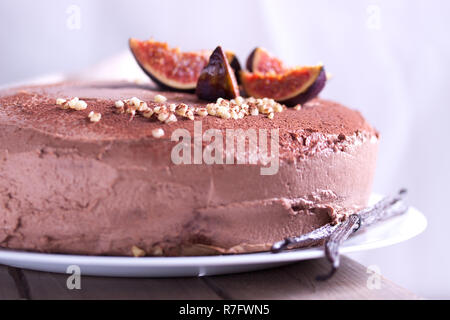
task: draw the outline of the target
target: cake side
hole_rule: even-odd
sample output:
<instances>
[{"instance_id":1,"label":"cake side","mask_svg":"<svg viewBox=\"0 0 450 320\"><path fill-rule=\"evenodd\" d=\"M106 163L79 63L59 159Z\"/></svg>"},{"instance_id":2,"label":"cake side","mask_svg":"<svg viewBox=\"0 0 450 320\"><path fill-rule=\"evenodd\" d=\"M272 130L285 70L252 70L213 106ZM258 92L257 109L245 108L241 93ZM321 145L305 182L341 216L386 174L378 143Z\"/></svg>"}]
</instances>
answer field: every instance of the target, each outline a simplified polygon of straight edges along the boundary
<instances>
[{"instance_id":1,"label":"cake side","mask_svg":"<svg viewBox=\"0 0 450 320\"><path fill-rule=\"evenodd\" d=\"M314 99L299 110L287 109L270 119L264 116L254 116L236 120L211 117L196 117L195 121L183 119L167 125L138 116L130 120L129 115L115 113L114 100L138 97L153 107L151 102L157 93L168 97L167 103L184 103L194 106L205 106L194 95L160 91L130 83L110 82L106 83L68 83L49 86L16 88L0 92L0 198L2 227L0 231L0 247L48 252L118 255L132 255L131 247L139 247L148 255L181 255L244 252L266 250L271 243L284 237L302 234L331 221L338 221L367 204L374 173L378 143L378 134L359 113L330 101ZM275 175L261 175L260 164L207 164L175 165L171 160L171 152L176 142L169 139L176 129L184 129L194 134L196 121L201 122L202 130L215 129L224 132L228 129L279 129L279 169ZM70 98L76 96L86 101L89 107L82 111L61 110L55 103L56 98ZM87 117L90 111L102 113L102 120L92 124ZM152 130L163 127L165 135L154 139Z\"/></svg>"}]
</instances>

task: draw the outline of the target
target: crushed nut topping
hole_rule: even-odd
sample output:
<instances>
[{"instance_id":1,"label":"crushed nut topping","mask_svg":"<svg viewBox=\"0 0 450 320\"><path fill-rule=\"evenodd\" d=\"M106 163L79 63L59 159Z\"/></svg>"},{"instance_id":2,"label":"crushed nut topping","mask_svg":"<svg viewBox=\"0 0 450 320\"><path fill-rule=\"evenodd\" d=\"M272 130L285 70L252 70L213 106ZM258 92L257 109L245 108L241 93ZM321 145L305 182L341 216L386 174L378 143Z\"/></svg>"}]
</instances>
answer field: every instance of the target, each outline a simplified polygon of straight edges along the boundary
<instances>
[{"instance_id":1,"label":"crushed nut topping","mask_svg":"<svg viewBox=\"0 0 450 320\"><path fill-rule=\"evenodd\" d=\"M151 118L154 113L153 110L149 109L149 110L143 113L143 116L146 118Z\"/></svg>"},{"instance_id":2,"label":"crushed nut topping","mask_svg":"<svg viewBox=\"0 0 450 320\"><path fill-rule=\"evenodd\" d=\"M191 120L192 120L196 119L194 118L194 114L192 109L190 109L186 112L185 117Z\"/></svg>"},{"instance_id":3,"label":"crushed nut topping","mask_svg":"<svg viewBox=\"0 0 450 320\"><path fill-rule=\"evenodd\" d=\"M133 245L131 250L134 257L142 257L146 255L146 252L140 248L134 245Z\"/></svg>"},{"instance_id":4,"label":"crushed nut topping","mask_svg":"<svg viewBox=\"0 0 450 320\"><path fill-rule=\"evenodd\" d=\"M115 107L118 108L123 108L125 105L123 101L121 100L119 100L115 102Z\"/></svg>"},{"instance_id":5,"label":"crushed nut topping","mask_svg":"<svg viewBox=\"0 0 450 320\"><path fill-rule=\"evenodd\" d=\"M177 120L176 116L172 113L173 114L170 114L168 118L165 121L165 123L169 124L170 123L177 122Z\"/></svg>"},{"instance_id":6,"label":"crushed nut topping","mask_svg":"<svg viewBox=\"0 0 450 320\"><path fill-rule=\"evenodd\" d=\"M152 136L155 138L162 138L160 137L164 136L164 130L160 128L158 128L153 130L152 131Z\"/></svg>"},{"instance_id":7,"label":"crushed nut topping","mask_svg":"<svg viewBox=\"0 0 450 320\"><path fill-rule=\"evenodd\" d=\"M98 112L91 111L88 116L88 118L91 120L89 121L96 123L94 122L99 122L102 116L101 113L96 113Z\"/></svg>"},{"instance_id":8,"label":"crushed nut topping","mask_svg":"<svg viewBox=\"0 0 450 320\"><path fill-rule=\"evenodd\" d=\"M57 98L56 100L56 104L59 105L63 105L66 101L66 99L61 98Z\"/></svg>"},{"instance_id":9,"label":"crushed nut topping","mask_svg":"<svg viewBox=\"0 0 450 320\"><path fill-rule=\"evenodd\" d=\"M158 120L162 122L166 121L169 117L170 116L169 112L162 112L158 114Z\"/></svg>"},{"instance_id":10,"label":"crushed nut topping","mask_svg":"<svg viewBox=\"0 0 450 320\"><path fill-rule=\"evenodd\" d=\"M176 114L184 117L185 116L188 109L188 106L186 104L182 103L180 104L176 107L175 112Z\"/></svg>"},{"instance_id":11,"label":"crushed nut topping","mask_svg":"<svg viewBox=\"0 0 450 320\"><path fill-rule=\"evenodd\" d=\"M76 111L84 110L87 108L87 104L85 101L81 100L77 97L74 97L74 98L68 101L66 99L60 98L56 99L56 104L61 106L61 109L69 109L78 110Z\"/></svg>"},{"instance_id":12,"label":"crushed nut topping","mask_svg":"<svg viewBox=\"0 0 450 320\"><path fill-rule=\"evenodd\" d=\"M196 114L202 117L204 117L208 115L208 112L206 108L197 108L196 110Z\"/></svg>"},{"instance_id":13,"label":"crushed nut topping","mask_svg":"<svg viewBox=\"0 0 450 320\"><path fill-rule=\"evenodd\" d=\"M154 101L157 103L165 103L167 100L168 99L164 96L159 94L154 97Z\"/></svg>"},{"instance_id":14,"label":"crushed nut topping","mask_svg":"<svg viewBox=\"0 0 450 320\"><path fill-rule=\"evenodd\" d=\"M215 103L209 103L204 107L198 107L190 106L184 103L176 104L175 103L165 104L167 98L161 95L156 95L153 100L159 105L149 107L147 103L135 97L129 99L116 101L115 105L117 113L126 113L131 114L132 119L138 111L142 117L150 119L155 117L158 121L166 123L172 123L178 121L177 116L193 120L195 120L195 116L204 117L208 116L213 116L225 119L232 119L236 120L245 118L247 116L251 116L266 115L269 119L273 119L275 113L282 112L285 107L281 104L272 99L267 98L259 99L252 97L248 98L238 97L234 99L228 100L219 97Z\"/></svg>"},{"instance_id":15,"label":"crushed nut topping","mask_svg":"<svg viewBox=\"0 0 450 320\"><path fill-rule=\"evenodd\" d=\"M139 106L141 102L141 100L136 97L132 97L129 101L129 103L130 103L136 107L140 107Z\"/></svg>"}]
</instances>

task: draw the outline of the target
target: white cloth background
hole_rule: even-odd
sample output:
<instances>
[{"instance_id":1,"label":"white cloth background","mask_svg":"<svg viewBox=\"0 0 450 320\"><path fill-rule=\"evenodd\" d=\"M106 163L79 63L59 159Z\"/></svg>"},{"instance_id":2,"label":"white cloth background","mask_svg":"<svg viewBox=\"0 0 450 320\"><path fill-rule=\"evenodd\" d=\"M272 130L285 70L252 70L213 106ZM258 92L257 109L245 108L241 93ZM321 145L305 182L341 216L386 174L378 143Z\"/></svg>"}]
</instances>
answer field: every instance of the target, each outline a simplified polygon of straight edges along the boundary
<instances>
[{"instance_id":1,"label":"white cloth background","mask_svg":"<svg viewBox=\"0 0 450 320\"><path fill-rule=\"evenodd\" d=\"M450 263L449 250L446 246L449 240L450 213L445 204L448 196L450 161L448 134L450 89L448 79L450 68L450 2L445 0L422 1L388 0L295 1L241 0L213 1L209 0L173 1L115 0L111 1L63 0L1 0L0 5L0 84L11 83L43 74L64 72L95 78L99 76L130 77L142 77L127 51L127 39L131 36L144 39L152 36L157 40L166 41L185 50L208 48L212 49L218 44L237 53L243 64L249 52L256 46L263 46L291 65L316 63L321 60L334 76L321 96L334 99L360 111L383 135L374 190L381 193L391 193L403 186L410 190L409 201L427 215L430 225L424 234L408 242L388 248L350 255L367 265L377 265L384 276L424 297L431 298L450 298ZM88 68L110 57L109 63Z\"/></svg>"}]
</instances>

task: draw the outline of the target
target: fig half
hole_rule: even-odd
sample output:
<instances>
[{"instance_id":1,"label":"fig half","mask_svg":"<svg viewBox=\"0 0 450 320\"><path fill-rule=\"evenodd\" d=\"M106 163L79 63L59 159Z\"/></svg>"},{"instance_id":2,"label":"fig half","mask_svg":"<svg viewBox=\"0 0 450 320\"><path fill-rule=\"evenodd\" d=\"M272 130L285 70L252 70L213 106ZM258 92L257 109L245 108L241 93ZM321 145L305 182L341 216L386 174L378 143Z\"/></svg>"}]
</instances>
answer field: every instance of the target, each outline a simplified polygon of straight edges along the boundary
<instances>
[{"instance_id":1,"label":"fig half","mask_svg":"<svg viewBox=\"0 0 450 320\"><path fill-rule=\"evenodd\" d=\"M203 50L191 52L182 52L177 48L170 48L167 43L154 41L155 40L142 41L132 38L129 41L129 46L138 64L142 69L157 85L163 89L182 91L194 92L200 73L207 64L212 51L210 50ZM226 53L230 58L238 73L240 69L240 65L234 53L227 51Z\"/></svg>"},{"instance_id":2,"label":"fig half","mask_svg":"<svg viewBox=\"0 0 450 320\"><path fill-rule=\"evenodd\" d=\"M241 81L244 89L248 95L257 98L271 98L288 106L294 106L298 104L302 104L317 96L324 87L326 82L326 75L323 65L316 66L307 66L291 68L280 74L272 73L263 74L261 73L252 73L245 71L241 71Z\"/></svg>"},{"instance_id":3,"label":"fig half","mask_svg":"<svg viewBox=\"0 0 450 320\"><path fill-rule=\"evenodd\" d=\"M278 74L284 72L285 68L283 62L277 58L273 56L267 51L260 47L256 47L252 52L248 58L246 65L247 69L251 72L268 73L276 73Z\"/></svg>"},{"instance_id":4,"label":"fig half","mask_svg":"<svg viewBox=\"0 0 450 320\"><path fill-rule=\"evenodd\" d=\"M196 88L196 94L201 99L209 101L213 101L219 98L233 99L240 95L237 81L234 72L229 63L226 55L220 46L218 46L211 55L207 66L201 71Z\"/></svg>"}]
</instances>

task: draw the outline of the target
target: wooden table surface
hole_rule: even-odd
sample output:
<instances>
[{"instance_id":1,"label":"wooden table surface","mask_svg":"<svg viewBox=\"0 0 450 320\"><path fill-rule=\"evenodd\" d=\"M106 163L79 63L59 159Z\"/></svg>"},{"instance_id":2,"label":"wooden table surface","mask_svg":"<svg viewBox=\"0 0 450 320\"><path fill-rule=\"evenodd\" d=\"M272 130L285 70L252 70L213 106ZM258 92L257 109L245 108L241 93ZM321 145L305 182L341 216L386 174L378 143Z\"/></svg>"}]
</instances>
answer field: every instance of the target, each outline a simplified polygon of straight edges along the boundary
<instances>
[{"instance_id":1,"label":"wooden table surface","mask_svg":"<svg viewBox=\"0 0 450 320\"><path fill-rule=\"evenodd\" d=\"M341 259L341 267L332 279L324 282L315 281L315 275L326 273L329 269L329 265L325 259L303 261L274 269L230 275L189 278L114 278L81 276L81 289L68 290L66 283L69 275L33 271L4 266L0 266L0 299L418 299L417 296L381 276L380 286L371 289L367 284L370 275L366 267L344 256Z\"/></svg>"}]
</instances>

